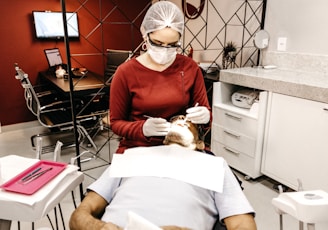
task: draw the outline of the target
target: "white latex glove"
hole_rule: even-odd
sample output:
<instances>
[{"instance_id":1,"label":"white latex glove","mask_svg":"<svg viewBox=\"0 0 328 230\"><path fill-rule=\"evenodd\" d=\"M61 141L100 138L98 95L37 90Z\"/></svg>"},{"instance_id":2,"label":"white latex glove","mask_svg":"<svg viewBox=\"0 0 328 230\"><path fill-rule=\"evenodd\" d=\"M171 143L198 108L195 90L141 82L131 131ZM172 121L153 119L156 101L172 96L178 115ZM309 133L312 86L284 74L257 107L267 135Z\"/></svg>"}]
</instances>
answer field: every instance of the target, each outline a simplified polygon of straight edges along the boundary
<instances>
[{"instance_id":1,"label":"white latex glove","mask_svg":"<svg viewBox=\"0 0 328 230\"><path fill-rule=\"evenodd\" d=\"M155 136L165 136L168 132L171 126L169 122L162 118L148 118L144 124L143 127L143 133L146 137Z\"/></svg>"},{"instance_id":2,"label":"white latex glove","mask_svg":"<svg viewBox=\"0 0 328 230\"><path fill-rule=\"evenodd\" d=\"M192 123L197 124L206 124L209 122L210 118L210 112L206 107L202 106L196 106L194 107L188 108L186 111L186 118L189 119Z\"/></svg>"}]
</instances>

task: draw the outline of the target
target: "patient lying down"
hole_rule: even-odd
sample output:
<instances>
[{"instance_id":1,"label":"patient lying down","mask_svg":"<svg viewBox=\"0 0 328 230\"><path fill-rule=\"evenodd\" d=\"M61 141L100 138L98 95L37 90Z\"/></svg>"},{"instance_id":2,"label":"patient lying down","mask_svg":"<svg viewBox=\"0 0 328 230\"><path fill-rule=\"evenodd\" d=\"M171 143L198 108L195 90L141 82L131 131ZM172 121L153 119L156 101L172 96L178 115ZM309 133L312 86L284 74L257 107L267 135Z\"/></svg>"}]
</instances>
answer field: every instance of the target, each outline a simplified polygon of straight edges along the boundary
<instances>
[{"instance_id":1,"label":"patient lying down","mask_svg":"<svg viewBox=\"0 0 328 230\"><path fill-rule=\"evenodd\" d=\"M106 170L98 180L88 187L88 193L79 206L73 213L70 220L70 230L91 230L96 229L100 230L123 229L127 224L129 211L135 213L163 229L181 229L212 230L217 219L224 223L228 230L256 230L256 225L254 219L254 211L242 191L239 185L231 171L225 162L223 165L225 171L223 185L223 192L221 193L190 184L183 181L165 177L145 176L118 178L109 176L110 167ZM164 145L178 145L191 149L204 150L204 143L199 139L197 126L185 120L184 116L179 116L170 121L172 126L164 141ZM182 171L185 165L181 165ZM147 147L155 149L157 147Z\"/></svg>"},{"instance_id":2,"label":"patient lying down","mask_svg":"<svg viewBox=\"0 0 328 230\"><path fill-rule=\"evenodd\" d=\"M171 128L167 135L166 136L163 142L165 145L176 144L180 145L187 148L195 150L204 150L205 146L204 142L201 140L199 138L197 125L196 125L185 119L185 116L181 115L173 117L170 121L171 123Z\"/></svg>"}]
</instances>

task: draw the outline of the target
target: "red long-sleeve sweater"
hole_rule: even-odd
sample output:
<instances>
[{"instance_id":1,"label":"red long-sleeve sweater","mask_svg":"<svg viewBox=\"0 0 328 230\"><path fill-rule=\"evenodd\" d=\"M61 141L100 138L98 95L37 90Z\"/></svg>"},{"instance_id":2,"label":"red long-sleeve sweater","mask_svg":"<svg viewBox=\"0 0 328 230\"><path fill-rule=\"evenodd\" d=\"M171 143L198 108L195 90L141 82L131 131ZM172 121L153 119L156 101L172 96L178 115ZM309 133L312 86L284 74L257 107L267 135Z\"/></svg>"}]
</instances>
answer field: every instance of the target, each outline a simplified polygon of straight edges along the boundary
<instances>
[{"instance_id":1,"label":"red long-sleeve sweater","mask_svg":"<svg viewBox=\"0 0 328 230\"><path fill-rule=\"evenodd\" d=\"M176 59L173 64L163 71L160 72L149 69L141 64L135 58L119 66L112 81L110 88L110 122L112 131L116 134L122 137L117 153L122 153L127 148L142 146L153 146L162 144L164 137L152 137L148 138L143 135L142 127L146 119L145 115L153 117L160 117L168 120L173 116L182 114L186 114L186 109L193 106L197 103L201 106L206 106L211 111L206 92L203 76L197 64L191 59L182 55L177 55Z\"/></svg>"}]
</instances>

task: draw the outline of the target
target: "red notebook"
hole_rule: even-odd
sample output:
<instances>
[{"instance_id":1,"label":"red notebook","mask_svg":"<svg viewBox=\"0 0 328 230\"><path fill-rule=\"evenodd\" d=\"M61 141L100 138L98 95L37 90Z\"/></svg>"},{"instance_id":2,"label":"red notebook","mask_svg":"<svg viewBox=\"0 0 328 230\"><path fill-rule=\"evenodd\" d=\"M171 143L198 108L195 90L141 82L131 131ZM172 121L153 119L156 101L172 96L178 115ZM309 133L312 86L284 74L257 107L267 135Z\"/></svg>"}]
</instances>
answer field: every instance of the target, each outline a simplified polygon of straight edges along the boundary
<instances>
[{"instance_id":1,"label":"red notebook","mask_svg":"<svg viewBox=\"0 0 328 230\"><path fill-rule=\"evenodd\" d=\"M19 193L29 195L31 195L37 191L50 181L66 168L67 164L65 163L51 161L41 160L36 163L13 178L0 186L2 188L7 191Z\"/></svg>"}]
</instances>

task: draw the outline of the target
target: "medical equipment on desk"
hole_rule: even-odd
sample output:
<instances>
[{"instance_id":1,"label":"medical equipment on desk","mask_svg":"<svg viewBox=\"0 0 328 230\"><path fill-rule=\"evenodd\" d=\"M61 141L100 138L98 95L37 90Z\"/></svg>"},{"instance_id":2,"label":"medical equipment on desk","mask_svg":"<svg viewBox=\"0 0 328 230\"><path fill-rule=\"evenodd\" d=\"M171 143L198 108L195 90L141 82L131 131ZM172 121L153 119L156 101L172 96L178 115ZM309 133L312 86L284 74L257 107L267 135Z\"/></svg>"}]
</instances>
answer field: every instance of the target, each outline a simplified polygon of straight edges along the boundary
<instances>
[{"instance_id":1,"label":"medical equipment on desk","mask_svg":"<svg viewBox=\"0 0 328 230\"><path fill-rule=\"evenodd\" d=\"M278 197L272 199L272 203L276 209L280 217L280 230L283 230L282 214L288 214L299 220L299 229L303 230L304 224L305 222L307 225L307 230L315 230L315 223L324 222L328 222L328 193L324 191L320 190L305 191L293 192L282 192L282 188L280 193Z\"/></svg>"},{"instance_id":2,"label":"medical equipment on desk","mask_svg":"<svg viewBox=\"0 0 328 230\"><path fill-rule=\"evenodd\" d=\"M242 89L233 93L231 97L232 104L238 107L250 109L252 107L253 103L257 100L259 96L259 92L251 89Z\"/></svg>"}]
</instances>

